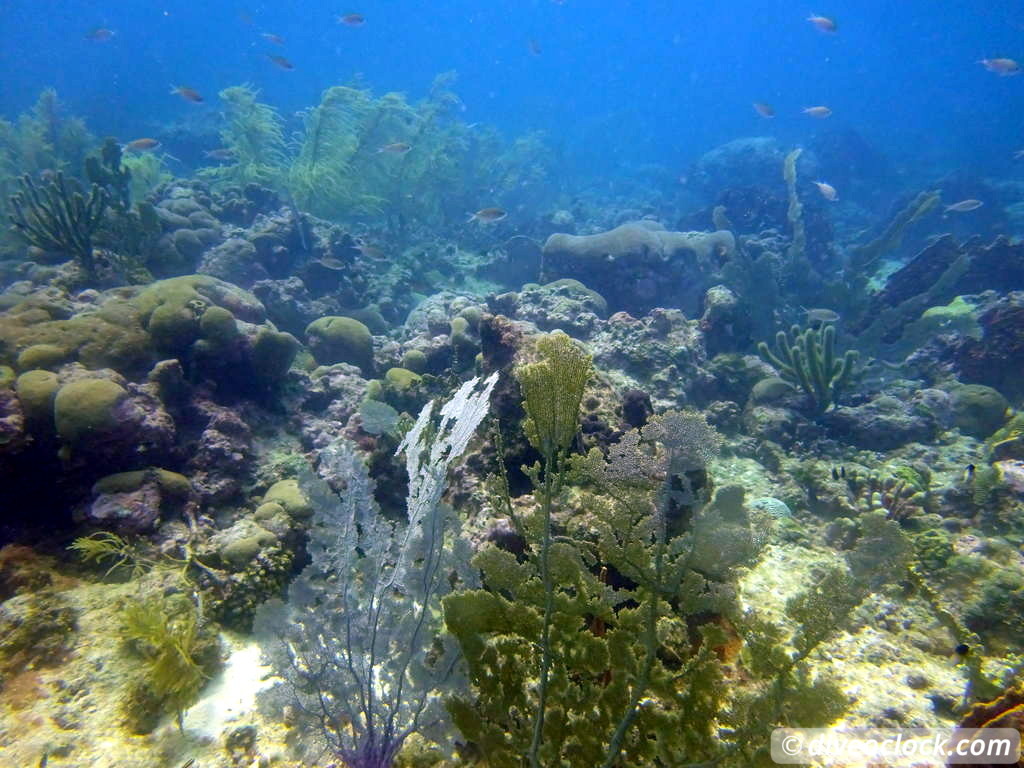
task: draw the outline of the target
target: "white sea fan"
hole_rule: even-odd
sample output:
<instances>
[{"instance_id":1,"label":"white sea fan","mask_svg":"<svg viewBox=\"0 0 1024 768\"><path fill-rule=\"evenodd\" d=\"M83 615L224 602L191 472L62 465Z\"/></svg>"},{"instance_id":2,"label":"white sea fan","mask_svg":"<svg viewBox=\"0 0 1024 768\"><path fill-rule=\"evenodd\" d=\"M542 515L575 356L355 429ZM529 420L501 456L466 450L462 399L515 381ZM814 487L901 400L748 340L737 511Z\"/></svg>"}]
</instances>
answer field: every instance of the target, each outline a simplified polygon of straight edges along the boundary
<instances>
[{"instance_id":1,"label":"white sea fan","mask_svg":"<svg viewBox=\"0 0 1024 768\"><path fill-rule=\"evenodd\" d=\"M489 398L499 374L494 373L481 384L478 378L465 383L441 409L435 426L435 403L427 404L397 450L406 453L409 476L408 523L397 525L381 515L373 496L374 484L363 461L349 441L340 438L321 453L321 474L344 482L340 497L319 477L308 471L299 482L315 511L310 532L310 564L290 587L288 602L272 601L257 616L256 626L275 671L286 681L266 696L266 706L279 709L287 703L310 736L318 735L316 749L330 751L351 768L388 768L407 737L416 732L438 741L450 736L443 696L461 683L462 673L455 642L439 630L440 602L455 580L473 588L478 580L469 565L470 545L459 534L459 516L441 501L448 468L463 452L488 410Z\"/></svg>"}]
</instances>

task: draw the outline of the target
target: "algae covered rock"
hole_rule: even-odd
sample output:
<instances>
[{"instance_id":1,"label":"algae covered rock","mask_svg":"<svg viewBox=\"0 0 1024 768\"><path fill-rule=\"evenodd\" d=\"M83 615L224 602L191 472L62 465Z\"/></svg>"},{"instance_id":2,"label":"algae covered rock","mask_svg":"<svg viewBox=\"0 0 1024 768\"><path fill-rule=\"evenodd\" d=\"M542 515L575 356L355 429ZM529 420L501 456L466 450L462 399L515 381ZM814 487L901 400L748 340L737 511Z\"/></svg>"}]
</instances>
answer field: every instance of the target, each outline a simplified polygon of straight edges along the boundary
<instances>
[{"instance_id":1,"label":"algae covered rock","mask_svg":"<svg viewBox=\"0 0 1024 768\"><path fill-rule=\"evenodd\" d=\"M157 468L149 468L144 470L129 471L106 476L94 484L93 491L96 497L85 515L90 521L105 528L139 533L153 529L162 517L181 512L182 507L194 495L190 481L182 475L168 470Z\"/></svg>"},{"instance_id":2,"label":"algae covered rock","mask_svg":"<svg viewBox=\"0 0 1024 768\"><path fill-rule=\"evenodd\" d=\"M350 317L336 316L327 316L318 319L309 324L306 329L307 341L319 365L331 365L344 362L359 366L365 374L373 371L373 340L369 329L361 322Z\"/></svg>"},{"instance_id":3,"label":"algae covered rock","mask_svg":"<svg viewBox=\"0 0 1024 768\"><path fill-rule=\"evenodd\" d=\"M62 383L54 399L54 420L58 436L64 444L61 450L64 459L73 459L94 477L104 470L117 469L134 469L168 459L175 440L175 423L155 394L145 388L130 384L111 370L89 371L76 364L65 368L62 374Z\"/></svg>"},{"instance_id":4,"label":"algae covered rock","mask_svg":"<svg viewBox=\"0 0 1024 768\"><path fill-rule=\"evenodd\" d=\"M532 322L541 330L562 330L575 338L589 339L600 326L600 321L608 316L608 303L600 293L589 288L577 279L562 278L543 285L525 284L521 291L502 294L491 299L490 308L493 312L503 314L511 318Z\"/></svg>"},{"instance_id":5,"label":"algae covered rock","mask_svg":"<svg viewBox=\"0 0 1024 768\"><path fill-rule=\"evenodd\" d=\"M10 598L0 604L0 681L24 670L58 663L70 649L77 627L77 614L60 594L49 590L39 592L28 591Z\"/></svg>"},{"instance_id":6,"label":"algae covered rock","mask_svg":"<svg viewBox=\"0 0 1024 768\"><path fill-rule=\"evenodd\" d=\"M175 472L159 468L147 469L116 473L102 478L93 485L93 492L97 494L124 493L135 491L148 482L152 482L169 495L178 498L187 498L192 492L191 482L185 476Z\"/></svg>"},{"instance_id":7,"label":"algae covered rock","mask_svg":"<svg viewBox=\"0 0 1024 768\"><path fill-rule=\"evenodd\" d=\"M987 437L1001 427L1006 420L1009 404L1004 396L991 387L977 384L968 384L956 388L952 393L952 402L955 424L963 433L980 439Z\"/></svg>"},{"instance_id":8,"label":"algae covered rock","mask_svg":"<svg viewBox=\"0 0 1024 768\"><path fill-rule=\"evenodd\" d=\"M939 422L927 412L916 408L908 399L887 393L881 393L866 403L853 407L840 407L825 414L824 420L833 436L842 441L867 450L891 450L912 442L928 442L934 439L939 429Z\"/></svg>"},{"instance_id":9,"label":"algae covered rock","mask_svg":"<svg viewBox=\"0 0 1024 768\"><path fill-rule=\"evenodd\" d=\"M26 420L21 403L15 393L10 388L0 388L0 452L17 451L23 444L27 437L25 427Z\"/></svg>"},{"instance_id":10,"label":"algae covered rock","mask_svg":"<svg viewBox=\"0 0 1024 768\"><path fill-rule=\"evenodd\" d=\"M211 545L215 547L222 562L232 569L242 569L257 557L262 550L278 543L277 536L252 521L243 519L237 522L229 528L217 534L211 541Z\"/></svg>"}]
</instances>

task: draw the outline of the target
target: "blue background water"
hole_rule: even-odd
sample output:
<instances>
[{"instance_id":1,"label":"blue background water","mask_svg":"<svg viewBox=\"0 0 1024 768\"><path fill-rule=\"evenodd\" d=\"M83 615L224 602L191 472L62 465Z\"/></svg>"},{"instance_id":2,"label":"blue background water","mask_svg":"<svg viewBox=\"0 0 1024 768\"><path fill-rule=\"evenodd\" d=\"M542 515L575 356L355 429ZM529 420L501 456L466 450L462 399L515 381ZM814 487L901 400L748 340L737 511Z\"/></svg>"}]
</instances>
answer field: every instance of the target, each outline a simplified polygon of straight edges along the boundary
<instances>
[{"instance_id":1,"label":"blue background water","mask_svg":"<svg viewBox=\"0 0 1024 768\"><path fill-rule=\"evenodd\" d=\"M0 110L8 118L31 105L41 88L49 85L100 134L114 134L124 140L159 133L162 124L216 110L218 89L249 81L286 114L316 103L324 87L349 82L358 72L373 91L401 90L418 99L438 72L455 69L466 121L494 123L509 136L538 128L593 170L613 175L641 163L658 163L677 173L710 147L740 136L771 135L797 145L827 125L801 114L802 107L825 103L835 111L826 127L852 126L880 148L905 174L927 178L963 166L1001 175L1014 170L1012 153L1024 146L1019 116L1024 112L1024 76L997 77L977 63L980 58L1006 56L1024 60L1024 3L941 0L832 0L814 8L784 0L711 1L525 0L510 2L380 0L252 3L243 0L165 1L6 0L0 3ZM836 18L839 34L824 35L805 20L811 11ZM196 106L168 94L171 84L189 84L207 98ZM755 100L771 102L779 114L773 121L757 117L750 103ZM339 25L338 14L359 11L368 19L361 29ZM97 25L116 30L114 39L101 43L84 38ZM280 70L265 55L285 55L295 63L295 71ZM265 41L260 32L282 35L284 48ZM542 52L531 53L529 40L536 40Z\"/></svg>"}]
</instances>

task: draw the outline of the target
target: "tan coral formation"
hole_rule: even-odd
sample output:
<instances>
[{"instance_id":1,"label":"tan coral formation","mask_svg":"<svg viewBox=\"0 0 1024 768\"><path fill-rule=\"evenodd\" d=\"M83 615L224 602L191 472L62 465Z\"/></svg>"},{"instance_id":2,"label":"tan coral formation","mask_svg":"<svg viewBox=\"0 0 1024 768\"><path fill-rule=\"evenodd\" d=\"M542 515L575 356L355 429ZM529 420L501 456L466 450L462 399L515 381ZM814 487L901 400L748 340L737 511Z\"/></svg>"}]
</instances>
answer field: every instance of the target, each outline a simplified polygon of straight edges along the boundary
<instances>
[{"instance_id":1,"label":"tan coral formation","mask_svg":"<svg viewBox=\"0 0 1024 768\"><path fill-rule=\"evenodd\" d=\"M736 239L730 231L700 232L671 232L656 221L644 219L625 223L609 231L588 235L552 234L543 245L542 280L576 278L608 299L610 311L624 310L640 316L655 306L681 306L687 312L698 312L701 294L708 286L700 284L700 275L713 272L717 267L733 258L736 252Z\"/></svg>"},{"instance_id":2,"label":"tan coral formation","mask_svg":"<svg viewBox=\"0 0 1024 768\"><path fill-rule=\"evenodd\" d=\"M731 232L724 230L713 232L675 232L667 230L657 222L648 219L623 224L609 231L590 235L551 234L543 246L546 266L550 259L573 259L584 263L589 260L615 259L661 259L665 260L692 255L700 262L715 254L716 249L724 256L731 256L736 246L735 239Z\"/></svg>"}]
</instances>

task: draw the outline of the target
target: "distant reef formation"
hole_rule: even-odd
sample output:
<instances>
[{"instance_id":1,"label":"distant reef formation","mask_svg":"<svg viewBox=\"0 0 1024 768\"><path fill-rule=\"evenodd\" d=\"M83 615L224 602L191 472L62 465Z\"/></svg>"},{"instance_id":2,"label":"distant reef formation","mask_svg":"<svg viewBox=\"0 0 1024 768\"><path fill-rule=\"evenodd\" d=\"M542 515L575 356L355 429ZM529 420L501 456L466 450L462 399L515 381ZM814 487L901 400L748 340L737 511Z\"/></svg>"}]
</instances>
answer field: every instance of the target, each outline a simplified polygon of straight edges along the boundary
<instances>
[{"instance_id":1,"label":"distant reef formation","mask_svg":"<svg viewBox=\"0 0 1024 768\"><path fill-rule=\"evenodd\" d=\"M625 223L608 231L590 235L552 234L543 245L543 271L546 279L577 278L605 297L611 311L625 311L641 316L654 307L675 305L681 297L691 297L694 311L703 293L698 276L713 271L709 265L729 260L736 252L736 240L731 232L722 230L713 232L672 232L654 220L644 219Z\"/></svg>"}]
</instances>

